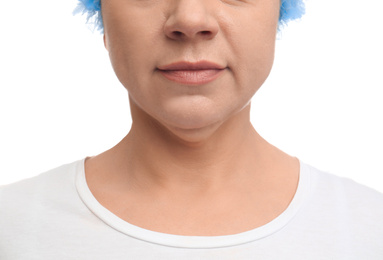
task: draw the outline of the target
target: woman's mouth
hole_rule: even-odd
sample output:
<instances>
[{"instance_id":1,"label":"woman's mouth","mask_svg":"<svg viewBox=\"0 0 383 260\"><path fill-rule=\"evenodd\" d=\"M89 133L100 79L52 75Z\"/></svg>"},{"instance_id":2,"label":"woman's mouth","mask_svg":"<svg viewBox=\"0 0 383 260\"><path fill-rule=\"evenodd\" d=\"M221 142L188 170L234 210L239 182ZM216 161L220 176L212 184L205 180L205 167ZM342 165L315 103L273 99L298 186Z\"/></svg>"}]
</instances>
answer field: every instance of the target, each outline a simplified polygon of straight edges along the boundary
<instances>
[{"instance_id":1,"label":"woman's mouth","mask_svg":"<svg viewBox=\"0 0 383 260\"><path fill-rule=\"evenodd\" d=\"M163 76L169 80L182 84L191 85L199 85L206 84L215 80L225 71L226 67L224 67L214 63L206 61L202 61L194 63L181 61L167 65L161 66L157 69Z\"/></svg>"}]
</instances>

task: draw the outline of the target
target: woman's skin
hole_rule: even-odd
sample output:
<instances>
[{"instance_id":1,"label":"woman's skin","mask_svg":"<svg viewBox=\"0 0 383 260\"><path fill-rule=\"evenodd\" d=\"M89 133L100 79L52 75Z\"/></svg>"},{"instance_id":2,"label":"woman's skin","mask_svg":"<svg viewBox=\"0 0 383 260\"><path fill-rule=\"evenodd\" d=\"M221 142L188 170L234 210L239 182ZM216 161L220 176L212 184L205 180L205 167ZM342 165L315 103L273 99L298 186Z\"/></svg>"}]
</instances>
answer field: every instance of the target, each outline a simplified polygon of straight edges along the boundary
<instances>
[{"instance_id":1,"label":"woman's skin","mask_svg":"<svg viewBox=\"0 0 383 260\"><path fill-rule=\"evenodd\" d=\"M229 235L250 230L270 222L287 208L296 191L299 175L299 161L266 142L255 130L250 122L250 100L269 75L273 62L279 10L279 0L110 0L101 2L105 30L104 41L117 77L128 91L133 122L130 132L119 144L104 153L86 160L85 168L87 181L91 191L99 202L116 215L130 223L149 230L178 235L205 236ZM165 70L165 66L181 61L197 64L201 61L209 61L219 65L220 69L201 70L207 68L199 66L197 71L179 67L174 71ZM209 78L210 74L216 74L216 78ZM211 82L204 82L206 75Z\"/></svg>"}]
</instances>

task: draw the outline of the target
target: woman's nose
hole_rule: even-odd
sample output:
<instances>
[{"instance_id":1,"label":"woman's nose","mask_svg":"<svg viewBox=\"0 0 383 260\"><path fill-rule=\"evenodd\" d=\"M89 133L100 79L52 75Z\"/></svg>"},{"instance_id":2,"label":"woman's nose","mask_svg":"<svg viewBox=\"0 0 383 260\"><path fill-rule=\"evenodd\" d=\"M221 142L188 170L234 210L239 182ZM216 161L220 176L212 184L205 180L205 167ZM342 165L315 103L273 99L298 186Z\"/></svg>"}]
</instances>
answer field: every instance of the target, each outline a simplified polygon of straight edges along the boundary
<instances>
[{"instance_id":1,"label":"woman's nose","mask_svg":"<svg viewBox=\"0 0 383 260\"><path fill-rule=\"evenodd\" d=\"M202 39L206 40L213 39L217 34L219 30L219 26L217 21L214 16L214 6L210 0L178 0L172 2L166 23L165 22L164 30L167 37L171 39L184 41L198 39Z\"/></svg>"}]
</instances>

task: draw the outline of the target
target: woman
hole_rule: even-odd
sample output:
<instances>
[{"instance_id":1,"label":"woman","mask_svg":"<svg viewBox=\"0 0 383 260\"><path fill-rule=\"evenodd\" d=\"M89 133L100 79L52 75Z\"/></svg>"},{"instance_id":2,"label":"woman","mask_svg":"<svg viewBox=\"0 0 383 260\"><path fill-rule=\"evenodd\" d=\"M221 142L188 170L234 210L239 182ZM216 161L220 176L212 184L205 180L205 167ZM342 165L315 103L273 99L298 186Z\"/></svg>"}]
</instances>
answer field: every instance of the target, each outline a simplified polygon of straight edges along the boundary
<instances>
[{"instance_id":1,"label":"woman","mask_svg":"<svg viewBox=\"0 0 383 260\"><path fill-rule=\"evenodd\" d=\"M244 1L224 0L142 0L103 0L101 11L105 45L117 77L128 91L133 122L130 132L118 145L100 155L57 168L35 178L4 187L0 191L0 230L0 259L138 259L381 259L383 255L381 244L383 237L383 195L355 183L320 171L279 150L261 137L250 123L250 100L266 79L272 67L276 34L280 23L299 16L299 12L283 20L285 6L277 0ZM92 1L86 10L99 14L98 7Z\"/></svg>"}]
</instances>

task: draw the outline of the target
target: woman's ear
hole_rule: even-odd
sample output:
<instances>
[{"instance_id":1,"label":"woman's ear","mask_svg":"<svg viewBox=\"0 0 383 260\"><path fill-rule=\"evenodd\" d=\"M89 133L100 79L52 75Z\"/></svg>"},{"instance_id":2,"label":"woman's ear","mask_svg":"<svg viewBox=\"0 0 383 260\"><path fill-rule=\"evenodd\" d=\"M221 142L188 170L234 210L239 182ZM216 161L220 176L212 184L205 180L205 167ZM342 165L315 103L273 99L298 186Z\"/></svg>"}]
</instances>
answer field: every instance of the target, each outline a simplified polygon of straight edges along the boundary
<instances>
[{"instance_id":1,"label":"woman's ear","mask_svg":"<svg viewBox=\"0 0 383 260\"><path fill-rule=\"evenodd\" d=\"M108 49L105 33L103 36L104 45L106 49L107 51Z\"/></svg>"}]
</instances>

